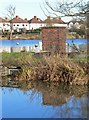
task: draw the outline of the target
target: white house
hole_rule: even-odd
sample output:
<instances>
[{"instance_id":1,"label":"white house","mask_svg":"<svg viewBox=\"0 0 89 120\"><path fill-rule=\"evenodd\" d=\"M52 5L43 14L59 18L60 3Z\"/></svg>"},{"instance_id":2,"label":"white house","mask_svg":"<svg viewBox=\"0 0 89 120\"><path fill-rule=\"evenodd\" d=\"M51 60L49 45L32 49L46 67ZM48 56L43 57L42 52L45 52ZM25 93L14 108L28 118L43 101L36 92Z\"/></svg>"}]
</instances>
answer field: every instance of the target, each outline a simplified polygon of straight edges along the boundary
<instances>
[{"instance_id":1,"label":"white house","mask_svg":"<svg viewBox=\"0 0 89 120\"><path fill-rule=\"evenodd\" d=\"M76 20L72 20L68 22L68 26L69 30L71 28L81 29L80 28L82 24L82 21Z\"/></svg>"},{"instance_id":2,"label":"white house","mask_svg":"<svg viewBox=\"0 0 89 120\"><path fill-rule=\"evenodd\" d=\"M60 17L56 17L50 18L52 17L48 16L47 19L44 20L45 27L46 26L53 26L62 27L60 26L64 27L67 27L66 21L65 23Z\"/></svg>"},{"instance_id":3,"label":"white house","mask_svg":"<svg viewBox=\"0 0 89 120\"><path fill-rule=\"evenodd\" d=\"M30 30L29 29L29 24L27 19L24 19L24 20L18 16L16 16L16 17L12 19L13 27L13 29L18 31L18 32L22 29Z\"/></svg>"},{"instance_id":4,"label":"white house","mask_svg":"<svg viewBox=\"0 0 89 120\"><path fill-rule=\"evenodd\" d=\"M38 19L35 15L33 18L29 20L29 25L30 27L29 26L30 30L34 29L32 30L40 28L45 26L44 22L39 18Z\"/></svg>"},{"instance_id":5,"label":"white house","mask_svg":"<svg viewBox=\"0 0 89 120\"><path fill-rule=\"evenodd\" d=\"M39 18L38 18L35 16L31 19L28 21L27 19L23 19L18 16L14 17L12 20L13 26L13 30L16 30L18 33L21 29L32 30L37 29L42 27L51 26L67 26L67 24L63 21L62 21L60 17L58 18L51 18L50 16L46 17L48 18L44 20L44 21ZM2 31L6 30L10 30L10 24L9 20L1 18L0 19L0 30L4 30Z\"/></svg>"},{"instance_id":6,"label":"white house","mask_svg":"<svg viewBox=\"0 0 89 120\"><path fill-rule=\"evenodd\" d=\"M4 19L0 17L0 31L10 30L10 24L7 18L5 19Z\"/></svg>"},{"instance_id":7,"label":"white house","mask_svg":"<svg viewBox=\"0 0 89 120\"><path fill-rule=\"evenodd\" d=\"M29 22L30 28L29 26L30 30L39 28L49 26L67 26L67 24L63 21L62 21L60 17L58 19L57 17L51 18L50 16L46 17L48 18L43 21L41 19L36 17L35 15L33 18L29 20Z\"/></svg>"}]
</instances>

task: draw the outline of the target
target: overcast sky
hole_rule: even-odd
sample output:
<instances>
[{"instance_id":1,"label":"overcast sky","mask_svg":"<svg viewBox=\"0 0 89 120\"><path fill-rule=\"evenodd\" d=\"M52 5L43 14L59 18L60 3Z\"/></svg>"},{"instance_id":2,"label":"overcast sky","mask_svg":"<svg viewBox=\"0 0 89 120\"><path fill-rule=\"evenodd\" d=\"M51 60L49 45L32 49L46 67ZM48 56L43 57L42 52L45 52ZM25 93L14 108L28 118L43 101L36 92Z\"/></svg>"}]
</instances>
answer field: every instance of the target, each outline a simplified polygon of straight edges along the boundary
<instances>
[{"instance_id":1,"label":"overcast sky","mask_svg":"<svg viewBox=\"0 0 89 120\"><path fill-rule=\"evenodd\" d=\"M33 16L37 16L37 17L42 19L43 21L46 17L43 12L41 8L40 9L40 5L43 6L43 4L44 0L0 0L0 17L5 17L6 13L6 8L10 5L12 5L16 7L16 14L14 15L17 15L24 19L25 18L31 19ZM48 0L53 2L54 1L59 1L57 0Z\"/></svg>"}]
</instances>

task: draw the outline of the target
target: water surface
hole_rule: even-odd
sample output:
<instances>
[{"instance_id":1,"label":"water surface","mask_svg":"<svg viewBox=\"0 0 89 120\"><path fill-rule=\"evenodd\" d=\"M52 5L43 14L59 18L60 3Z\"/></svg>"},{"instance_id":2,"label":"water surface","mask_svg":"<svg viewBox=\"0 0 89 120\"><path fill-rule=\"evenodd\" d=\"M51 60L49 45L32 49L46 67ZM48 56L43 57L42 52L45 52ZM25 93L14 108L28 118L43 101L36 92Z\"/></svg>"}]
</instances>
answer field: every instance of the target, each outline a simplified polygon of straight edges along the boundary
<instances>
[{"instance_id":1,"label":"water surface","mask_svg":"<svg viewBox=\"0 0 89 120\"><path fill-rule=\"evenodd\" d=\"M10 47L17 46L28 46L37 45L35 44L39 45L39 42L42 42L42 40L0 40L0 46L12 46ZM87 39L66 39L66 42L70 44L72 44L72 40L74 43L75 44L87 44L88 40L87 42ZM18 44L17 45L17 43L18 43Z\"/></svg>"},{"instance_id":2,"label":"water surface","mask_svg":"<svg viewBox=\"0 0 89 120\"><path fill-rule=\"evenodd\" d=\"M6 87L0 88L2 91L2 101L3 99L2 106L2 117L5 118L87 118L88 116L88 110L89 106L88 101L89 96L88 95L88 91L87 87L81 86L83 87L70 87L50 85L45 83L34 83L32 84L24 84L20 87L22 88L16 88Z\"/></svg>"}]
</instances>

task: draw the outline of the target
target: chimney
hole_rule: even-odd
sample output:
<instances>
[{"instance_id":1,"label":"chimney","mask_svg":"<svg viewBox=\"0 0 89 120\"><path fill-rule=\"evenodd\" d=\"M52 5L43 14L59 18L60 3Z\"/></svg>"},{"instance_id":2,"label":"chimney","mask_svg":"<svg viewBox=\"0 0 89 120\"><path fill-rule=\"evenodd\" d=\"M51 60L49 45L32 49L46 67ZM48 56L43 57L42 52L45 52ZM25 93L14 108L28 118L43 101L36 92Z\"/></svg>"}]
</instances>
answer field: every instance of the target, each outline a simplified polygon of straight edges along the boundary
<instances>
[{"instance_id":1,"label":"chimney","mask_svg":"<svg viewBox=\"0 0 89 120\"><path fill-rule=\"evenodd\" d=\"M50 16L47 16L47 19L50 19Z\"/></svg>"},{"instance_id":2,"label":"chimney","mask_svg":"<svg viewBox=\"0 0 89 120\"><path fill-rule=\"evenodd\" d=\"M16 16L17 20L19 17L20 16Z\"/></svg>"},{"instance_id":3,"label":"chimney","mask_svg":"<svg viewBox=\"0 0 89 120\"><path fill-rule=\"evenodd\" d=\"M7 20L7 17L4 18Z\"/></svg>"},{"instance_id":4,"label":"chimney","mask_svg":"<svg viewBox=\"0 0 89 120\"><path fill-rule=\"evenodd\" d=\"M27 21L27 18L23 19Z\"/></svg>"},{"instance_id":5,"label":"chimney","mask_svg":"<svg viewBox=\"0 0 89 120\"><path fill-rule=\"evenodd\" d=\"M36 19L36 16L33 17Z\"/></svg>"}]
</instances>

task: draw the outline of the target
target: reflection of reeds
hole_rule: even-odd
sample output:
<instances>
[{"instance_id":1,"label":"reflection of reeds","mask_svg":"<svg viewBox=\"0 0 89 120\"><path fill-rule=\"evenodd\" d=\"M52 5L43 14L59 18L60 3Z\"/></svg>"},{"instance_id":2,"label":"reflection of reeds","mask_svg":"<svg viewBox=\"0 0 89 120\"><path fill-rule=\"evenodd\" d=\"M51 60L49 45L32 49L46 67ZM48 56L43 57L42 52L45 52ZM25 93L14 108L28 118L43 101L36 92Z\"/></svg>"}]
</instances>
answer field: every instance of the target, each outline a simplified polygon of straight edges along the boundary
<instances>
[{"instance_id":1,"label":"reflection of reeds","mask_svg":"<svg viewBox=\"0 0 89 120\"><path fill-rule=\"evenodd\" d=\"M73 97L78 98L84 97L82 96L85 95L87 96L89 92L88 90L88 86L74 86L76 85L71 86L62 84L52 83L40 81L33 81L25 82L21 81L16 83L19 83L17 84L18 88L24 92L24 94L27 94L29 98L30 101L28 102L32 102L35 98L39 99L41 96L42 94L42 103L45 105L51 105L56 106L60 105L65 104L67 99L71 98L71 96L75 96ZM15 82L13 80L11 84L10 82L7 86L10 86L11 88L16 86L14 86Z\"/></svg>"},{"instance_id":2,"label":"reflection of reeds","mask_svg":"<svg viewBox=\"0 0 89 120\"><path fill-rule=\"evenodd\" d=\"M32 87L33 88L28 88L28 86L29 82L26 86L26 84L24 85L26 90L27 87L27 90L32 89L32 92L30 94L30 99L32 100L37 96L39 96L39 93L42 93L42 98L44 106L45 105L51 105L56 106L61 105L66 103L66 99L70 98L71 96L75 96L76 98L80 98L84 95L87 95L88 93L88 87L86 86L70 86L66 85L68 86L62 84L60 85L56 84L58 85L53 85L55 84L51 83L50 84L46 82L47 83L45 83L41 81L31 81L30 84ZM22 87L21 89L23 90Z\"/></svg>"}]
</instances>

